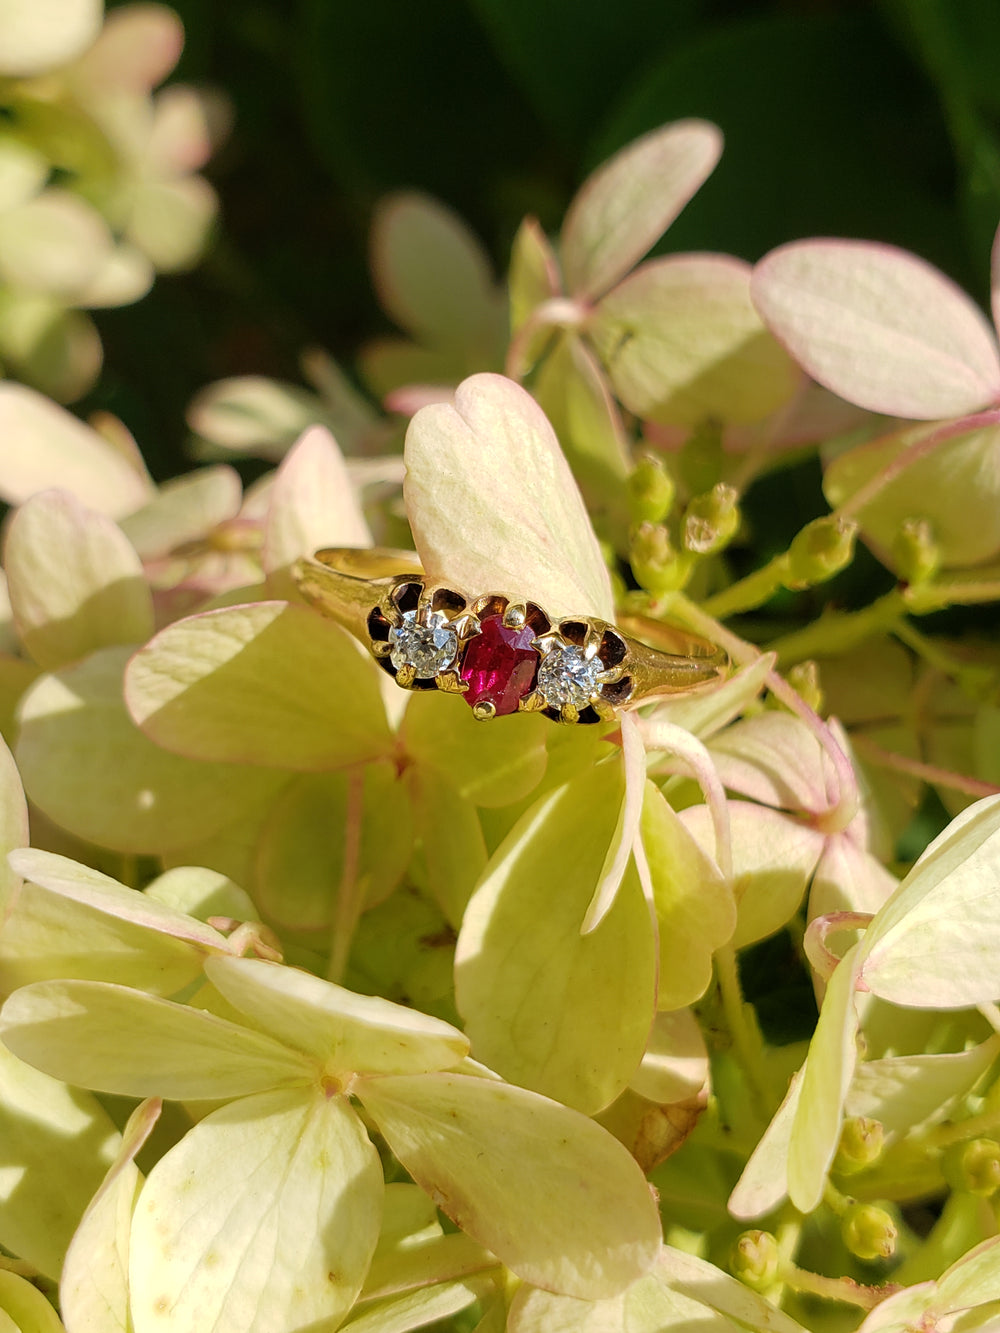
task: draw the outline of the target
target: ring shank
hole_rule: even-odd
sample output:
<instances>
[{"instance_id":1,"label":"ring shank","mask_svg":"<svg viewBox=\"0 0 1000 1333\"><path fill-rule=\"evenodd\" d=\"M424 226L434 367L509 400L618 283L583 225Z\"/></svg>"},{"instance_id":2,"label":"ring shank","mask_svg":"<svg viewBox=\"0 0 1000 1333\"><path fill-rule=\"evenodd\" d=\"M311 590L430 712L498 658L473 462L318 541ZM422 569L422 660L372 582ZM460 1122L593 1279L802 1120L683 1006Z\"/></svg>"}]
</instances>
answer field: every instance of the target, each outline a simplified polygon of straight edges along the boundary
<instances>
[{"instance_id":1,"label":"ring shank","mask_svg":"<svg viewBox=\"0 0 1000 1333\"><path fill-rule=\"evenodd\" d=\"M670 695L721 679L726 675L729 665L728 655L709 641L686 631L640 615L627 614L619 617L616 625L627 637L629 645L627 667L633 679L632 705L657 697Z\"/></svg>"}]
</instances>

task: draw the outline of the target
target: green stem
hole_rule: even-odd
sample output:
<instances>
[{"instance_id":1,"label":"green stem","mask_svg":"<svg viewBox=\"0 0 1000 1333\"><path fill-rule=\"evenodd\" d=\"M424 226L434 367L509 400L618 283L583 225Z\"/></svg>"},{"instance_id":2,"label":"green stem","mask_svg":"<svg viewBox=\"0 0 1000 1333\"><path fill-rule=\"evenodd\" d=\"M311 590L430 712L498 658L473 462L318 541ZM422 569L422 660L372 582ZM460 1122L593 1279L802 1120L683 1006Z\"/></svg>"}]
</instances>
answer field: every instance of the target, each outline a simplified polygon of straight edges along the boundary
<instances>
[{"instance_id":1,"label":"green stem","mask_svg":"<svg viewBox=\"0 0 1000 1333\"><path fill-rule=\"evenodd\" d=\"M743 998L735 949L730 945L726 945L716 951L714 958L715 969L725 1021L737 1057L746 1074L760 1114L766 1123L770 1120L776 1105L764 1068L764 1048L758 1028L748 1017L749 1006Z\"/></svg>"},{"instance_id":2,"label":"green stem","mask_svg":"<svg viewBox=\"0 0 1000 1333\"><path fill-rule=\"evenodd\" d=\"M969 1139L995 1135L1000 1129L1000 1106L953 1124L947 1124L930 1130L924 1138L924 1147L929 1148L942 1149Z\"/></svg>"},{"instance_id":3,"label":"green stem","mask_svg":"<svg viewBox=\"0 0 1000 1333\"><path fill-rule=\"evenodd\" d=\"M871 1310L899 1288L893 1284L887 1284L883 1286L866 1286L846 1277L834 1278L799 1268L793 1264L784 1264L779 1267L779 1278L793 1290L860 1307L865 1310Z\"/></svg>"},{"instance_id":4,"label":"green stem","mask_svg":"<svg viewBox=\"0 0 1000 1333\"><path fill-rule=\"evenodd\" d=\"M858 646L877 634L892 631L906 613L907 607L901 590L896 588L860 611L844 613L828 613L812 624L767 645L769 649L777 652L780 665L784 666L809 658L838 655Z\"/></svg>"},{"instance_id":5,"label":"green stem","mask_svg":"<svg viewBox=\"0 0 1000 1333\"><path fill-rule=\"evenodd\" d=\"M782 553L760 568L705 601L702 605L703 612L721 620L754 609L768 601L783 585L789 566L788 553Z\"/></svg>"},{"instance_id":6,"label":"green stem","mask_svg":"<svg viewBox=\"0 0 1000 1333\"><path fill-rule=\"evenodd\" d=\"M359 769L349 774L345 820L344 858L331 933L327 979L338 983L342 981L346 968L354 933L360 916L364 897L364 884L358 873L363 815L363 772Z\"/></svg>"}]
</instances>

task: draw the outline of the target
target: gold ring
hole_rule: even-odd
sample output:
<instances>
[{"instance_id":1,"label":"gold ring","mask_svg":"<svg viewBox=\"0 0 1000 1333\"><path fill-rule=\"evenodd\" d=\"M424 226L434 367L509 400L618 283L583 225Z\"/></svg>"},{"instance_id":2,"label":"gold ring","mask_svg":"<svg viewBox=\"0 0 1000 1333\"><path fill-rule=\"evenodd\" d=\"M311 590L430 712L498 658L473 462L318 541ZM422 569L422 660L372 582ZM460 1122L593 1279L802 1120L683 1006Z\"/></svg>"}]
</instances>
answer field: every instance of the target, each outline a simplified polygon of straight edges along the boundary
<instances>
[{"instance_id":1,"label":"gold ring","mask_svg":"<svg viewBox=\"0 0 1000 1333\"><path fill-rule=\"evenodd\" d=\"M646 617L625 616L615 625L593 616L550 617L538 604L492 593L471 596L428 580L414 553L383 549L327 548L297 562L293 578L306 600L355 636L403 689L436 689L462 695L481 721L516 712L539 712L565 723L593 723L614 718L619 710L724 678L730 663L726 654L710 642Z\"/></svg>"}]
</instances>

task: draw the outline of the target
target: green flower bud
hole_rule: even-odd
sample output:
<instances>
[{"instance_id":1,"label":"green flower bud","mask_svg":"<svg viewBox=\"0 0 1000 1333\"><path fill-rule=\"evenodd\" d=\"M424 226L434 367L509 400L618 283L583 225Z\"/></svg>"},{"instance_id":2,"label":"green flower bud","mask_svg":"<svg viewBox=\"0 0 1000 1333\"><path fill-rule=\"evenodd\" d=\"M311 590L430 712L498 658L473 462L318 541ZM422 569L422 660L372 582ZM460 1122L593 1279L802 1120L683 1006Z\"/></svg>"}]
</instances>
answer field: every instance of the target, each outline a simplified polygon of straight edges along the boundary
<instances>
[{"instance_id":1,"label":"green flower bud","mask_svg":"<svg viewBox=\"0 0 1000 1333\"><path fill-rule=\"evenodd\" d=\"M852 1203L841 1216L841 1232L844 1243L851 1254L864 1261L890 1258L894 1253L897 1236L897 1229L889 1213L879 1206L865 1203Z\"/></svg>"},{"instance_id":2,"label":"green flower bud","mask_svg":"<svg viewBox=\"0 0 1000 1333\"><path fill-rule=\"evenodd\" d=\"M637 522L661 523L667 518L673 506L676 492L675 484L662 459L655 455L648 454L640 456L628 481L629 502L632 515Z\"/></svg>"},{"instance_id":3,"label":"green flower bud","mask_svg":"<svg viewBox=\"0 0 1000 1333\"><path fill-rule=\"evenodd\" d=\"M953 1188L985 1198L991 1197L1000 1187L1000 1144L991 1139L982 1138L970 1140L957 1146L947 1155L944 1165L944 1174Z\"/></svg>"},{"instance_id":4,"label":"green flower bud","mask_svg":"<svg viewBox=\"0 0 1000 1333\"><path fill-rule=\"evenodd\" d=\"M788 552L788 571L783 581L786 587L792 590L802 589L828 580L850 564L853 558L857 523L853 520L831 515L810 522L794 537Z\"/></svg>"},{"instance_id":5,"label":"green flower bud","mask_svg":"<svg viewBox=\"0 0 1000 1333\"><path fill-rule=\"evenodd\" d=\"M835 1169L846 1174L855 1173L876 1162L881 1154L884 1143L884 1129L881 1121L863 1116L847 1117L844 1123L834 1164Z\"/></svg>"},{"instance_id":6,"label":"green flower bud","mask_svg":"<svg viewBox=\"0 0 1000 1333\"><path fill-rule=\"evenodd\" d=\"M676 590L684 586L691 572L692 558L685 552L678 552L672 543L669 532L662 524L643 523L633 530L630 548L630 562L633 574L640 586L652 593L657 594Z\"/></svg>"},{"instance_id":7,"label":"green flower bud","mask_svg":"<svg viewBox=\"0 0 1000 1333\"><path fill-rule=\"evenodd\" d=\"M688 504L683 523L683 545L686 551L699 555L713 554L724 548L736 533L740 520L740 513L737 502L737 490L723 483L717 483L711 490L695 497Z\"/></svg>"},{"instance_id":8,"label":"green flower bud","mask_svg":"<svg viewBox=\"0 0 1000 1333\"><path fill-rule=\"evenodd\" d=\"M925 519L911 518L903 522L893 542L892 555L899 574L911 586L926 583L934 577L940 568L942 558L940 549L934 538L931 524Z\"/></svg>"},{"instance_id":9,"label":"green flower bud","mask_svg":"<svg viewBox=\"0 0 1000 1333\"><path fill-rule=\"evenodd\" d=\"M760 1230L750 1230L741 1234L734 1244L730 1260L730 1270L741 1282L755 1290L763 1291L773 1285L777 1279L779 1262L778 1244L773 1234Z\"/></svg>"},{"instance_id":10,"label":"green flower bud","mask_svg":"<svg viewBox=\"0 0 1000 1333\"><path fill-rule=\"evenodd\" d=\"M788 681L808 706L818 713L823 712L824 696L820 681L819 670L815 661L808 660L792 666L787 673Z\"/></svg>"}]
</instances>

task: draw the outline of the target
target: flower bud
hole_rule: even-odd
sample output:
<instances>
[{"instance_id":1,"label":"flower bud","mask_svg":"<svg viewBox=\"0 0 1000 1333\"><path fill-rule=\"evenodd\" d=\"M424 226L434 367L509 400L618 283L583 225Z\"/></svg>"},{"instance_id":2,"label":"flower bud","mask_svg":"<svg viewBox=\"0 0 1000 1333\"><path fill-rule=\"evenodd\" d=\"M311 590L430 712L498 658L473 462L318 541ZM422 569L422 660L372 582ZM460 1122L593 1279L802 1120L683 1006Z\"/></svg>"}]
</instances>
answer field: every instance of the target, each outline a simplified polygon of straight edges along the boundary
<instances>
[{"instance_id":1,"label":"flower bud","mask_svg":"<svg viewBox=\"0 0 1000 1333\"><path fill-rule=\"evenodd\" d=\"M900 576L911 586L926 583L935 576L941 565L941 551L933 535L932 527L926 519L911 518L903 522L893 542L892 555Z\"/></svg>"},{"instance_id":2,"label":"flower bud","mask_svg":"<svg viewBox=\"0 0 1000 1333\"><path fill-rule=\"evenodd\" d=\"M892 1218L886 1210L876 1205L864 1203L854 1203L848 1207L841 1218L841 1232L844 1243L850 1253L864 1261L889 1258L893 1255L898 1232Z\"/></svg>"},{"instance_id":3,"label":"flower bud","mask_svg":"<svg viewBox=\"0 0 1000 1333\"><path fill-rule=\"evenodd\" d=\"M629 502L632 515L637 522L662 523L672 510L676 492L675 484L662 459L655 455L648 454L640 456L628 481Z\"/></svg>"},{"instance_id":4,"label":"flower bud","mask_svg":"<svg viewBox=\"0 0 1000 1333\"><path fill-rule=\"evenodd\" d=\"M881 1154L884 1143L884 1129L881 1121L863 1116L854 1116L845 1119L834 1164L835 1169L846 1174L855 1173L875 1163Z\"/></svg>"},{"instance_id":5,"label":"flower bud","mask_svg":"<svg viewBox=\"0 0 1000 1333\"><path fill-rule=\"evenodd\" d=\"M683 523L683 545L686 551L699 555L714 554L724 548L736 533L740 520L740 512L737 503L737 490L723 483L717 483L711 490L694 497L687 506Z\"/></svg>"},{"instance_id":6,"label":"flower bud","mask_svg":"<svg viewBox=\"0 0 1000 1333\"><path fill-rule=\"evenodd\" d=\"M630 562L633 574L639 585L654 594L674 591L684 586L692 569L692 558L685 552L678 552L671 541L669 532L665 526L648 522L641 524L633 530L630 548Z\"/></svg>"},{"instance_id":7,"label":"flower bud","mask_svg":"<svg viewBox=\"0 0 1000 1333\"><path fill-rule=\"evenodd\" d=\"M824 705L824 695L821 685L818 666L815 661L807 660L791 667L787 673L788 682L811 709L817 713L822 713Z\"/></svg>"},{"instance_id":8,"label":"flower bud","mask_svg":"<svg viewBox=\"0 0 1000 1333\"><path fill-rule=\"evenodd\" d=\"M741 1234L734 1244L730 1260L730 1270L741 1282L755 1290L763 1291L772 1286L777 1279L779 1260L778 1244L773 1234L760 1230L750 1230Z\"/></svg>"},{"instance_id":9,"label":"flower bud","mask_svg":"<svg viewBox=\"0 0 1000 1333\"><path fill-rule=\"evenodd\" d=\"M853 520L830 515L811 521L793 539L788 552L788 571L783 581L786 587L792 590L802 589L828 580L850 564L853 558L857 523Z\"/></svg>"},{"instance_id":10,"label":"flower bud","mask_svg":"<svg viewBox=\"0 0 1000 1333\"><path fill-rule=\"evenodd\" d=\"M954 1188L985 1198L992 1196L1000 1186L1000 1144L991 1139L981 1138L968 1141L960 1145L947 1155L944 1166L945 1176Z\"/></svg>"}]
</instances>

